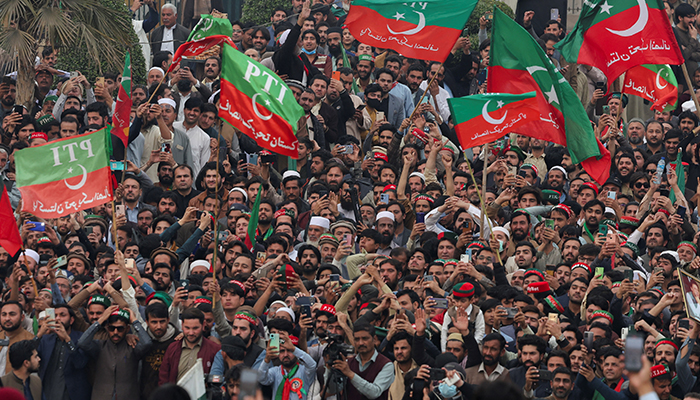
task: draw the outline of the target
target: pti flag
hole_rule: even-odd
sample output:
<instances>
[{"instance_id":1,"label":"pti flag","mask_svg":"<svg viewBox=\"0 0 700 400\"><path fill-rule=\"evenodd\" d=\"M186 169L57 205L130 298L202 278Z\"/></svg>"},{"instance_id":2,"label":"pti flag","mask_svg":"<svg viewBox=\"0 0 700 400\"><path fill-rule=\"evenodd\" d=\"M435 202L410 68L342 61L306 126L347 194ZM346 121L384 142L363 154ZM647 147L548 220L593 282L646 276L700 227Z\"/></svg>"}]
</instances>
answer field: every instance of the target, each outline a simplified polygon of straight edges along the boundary
<instances>
[{"instance_id":1,"label":"pti flag","mask_svg":"<svg viewBox=\"0 0 700 400\"><path fill-rule=\"evenodd\" d=\"M678 85L677 80L670 66L668 65L651 65L645 64L633 68L626 73L624 78L625 80L622 92L643 98L653 103L651 109L659 112L670 111L676 109L678 102Z\"/></svg>"},{"instance_id":2,"label":"pti flag","mask_svg":"<svg viewBox=\"0 0 700 400\"><path fill-rule=\"evenodd\" d=\"M488 92L521 94L536 91L540 117L531 120L523 126L520 132L525 135L556 143L567 147L573 163L581 163L585 170L601 185L608 179L611 159L609 152L597 139L582 104L569 84L556 69L542 48L525 29L499 10L495 9L491 42L488 86Z\"/></svg>"},{"instance_id":3,"label":"pti flag","mask_svg":"<svg viewBox=\"0 0 700 400\"><path fill-rule=\"evenodd\" d=\"M101 130L61 139L18 151L15 158L16 164L16 181L22 196L22 210L43 218L56 218L85 209L97 206L112 200L110 161L110 125Z\"/></svg>"},{"instance_id":4,"label":"pti flag","mask_svg":"<svg viewBox=\"0 0 700 400\"><path fill-rule=\"evenodd\" d=\"M290 89L277 74L234 48L230 43L224 43L222 57L221 84L219 117L255 140L258 145L273 152L291 157L298 158L298 142L295 135L298 121L305 115L303 108L299 105Z\"/></svg>"},{"instance_id":5,"label":"pti flag","mask_svg":"<svg viewBox=\"0 0 700 400\"><path fill-rule=\"evenodd\" d=\"M10 256L14 256L21 248L22 244L22 240L20 235L5 185L0 181L0 186L2 186L2 191L0 194L0 246L9 253Z\"/></svg>"},{"instance_id":6,"label":"pti flag","mask_svg":"<svg viewBox=\"0 0 700 400\"><path fill-rule=\"evenodd\" d=\"M449 98L448 103L454 120L456 133L463 148L469 148L493 142L528 122L539 119L540 115L535 91L523 94L502 94L498 93L467 96L459 98Z\"/></svg>"},{"instance_id":7,"label":"pti flag","mask_svg":"<svg viewBox=\"0 0 700 400\"><path fill-rule=\"evenodd\" d=\"M355 0L350 7L345 23L354 37L361 42L379 48L390 48L409 58L442 62L446 59L460 35L478 0L425 0L421 2L407 2L400 0Z\"/></svg>"},{"instance_id":8,"label":"pti flag","mask_svg":"<svg viewBox=\"0 0 700 400\"><path fill-rule=\"evenodd\" d=\"M232 25L228 18L216 18L208 14L202 14L200 19L193 29L187 39L187 42L202 39L206 37L218 35L229 36L229 37L233 35Z\"/></svg>"},{"instance_id":9,"label":"pti flag","mask_svg":"<svg viewBox=\"0 0 700 400\"><path fill-rule=\"evenodd\" d=\"M248 249L252 251L256 243L256 232L258 224L259 216L259 209L261 202L262 195L262 190L258 190L252 211L245 240L245 244Z\"/></svg>"},{"instance_id":10,"label":"pti flag","mask_svg":"<svg viewBox=\"0 0 700 400\"><path fill-rule=\"evenodd\" d=\"M125 147L128 146L129 129L130 121L130 115L132 104L132 100L130 96L131 92L131 76L130 53L126 52L124 69L121 82L118 93L115 109L113 116L111 133L121 139Z\"/></svg>"},{"instance_id":11,"label":"pti flag","mask_svg":"<svg viewBox=\"0 0 700 400\"><path fill-rule=\"evenodd\" d=\"M225 42L230 44L232 47L234 45L230 37L223 35L213 35L215 36L210 36L200 39L184 43L178 48L173 57L172 63L168 69L167 73L169 73L175 69L180 63L183 57L194 57L217 45L220 45Z\"/></svg>"},{"instance_id":12,"label":"pti flag","mask_svg":"<svg viewBox=\"0 0 700 400\"><path fill-rule=\"evenodd\" d=\"M607 76L609 84L620 75L636 66L644 64L664 64L679 65L685 61L677 43L663 4L662 0L585 0L577 23L573 31L555 46L568 61L598 67Z\"/></svg>"}]
</instances>

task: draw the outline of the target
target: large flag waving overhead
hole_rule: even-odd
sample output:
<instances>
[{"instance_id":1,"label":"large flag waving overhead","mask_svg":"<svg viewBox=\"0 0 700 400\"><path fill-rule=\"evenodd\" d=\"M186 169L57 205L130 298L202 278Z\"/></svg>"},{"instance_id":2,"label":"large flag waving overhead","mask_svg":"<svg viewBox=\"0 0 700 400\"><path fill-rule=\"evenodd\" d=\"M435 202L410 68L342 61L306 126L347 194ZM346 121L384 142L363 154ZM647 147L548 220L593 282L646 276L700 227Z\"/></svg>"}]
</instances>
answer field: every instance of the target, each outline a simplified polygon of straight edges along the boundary
<instances>
[{"instance_id":1,"label":"large flag waving overhead","mask_svg":"<svg viewBox=\"0 0 700 400\"><path fill-rule=\"evenodd\" d=\"M233 47L234 45L230 37L223 35L213 35L215 36L210 36L200 39L183 43L177 50L173 56L173 59L167 73L169 73L175 69L180 63L183 57L194 57L217 45L220 45L225 42L229 43Z\"/></svg>"},{"instance_id":2,"label":"large flag waving overhead","mask_svg":"<svg viewBox=\"0 0 700 400\"><path fill-rule=\"evenodd\" d=\"M125 147L128 146L130 115L132 105L131 92L131 76L130 53L126 52L124 69L121 82L118 93L115 109L113 116L111 133L121 139Z\"/></svg>"},{"instance_id":3,"label":"large flag waving overhead","mask_svg":"<svg viewBox=\"0 0 700 400\"><path fill-rule=\"evenodd\" d=\"M406 2L402 0L354 0L345 22L352 35L361 42L379 48L390 48L409 58L442 62L446 59L460 35L478 0L425 0L421 2Z\"/></svg>"},{"instance_id":4,"label":"large flag waving overhead","mask_svg":"<svg viewBox=\"0 0 700 400\"><path fill-rule=\"evenodd\" d=\"M610 154L597 139L584 109L578 97L569 84L556 69L542 48L527 31L497 8L494 13L494 21L491 41L488 92L509 93L519 94L533 91L537 93L538 105L541 115L522 126L518 133L556 143L567 147L573 163L581 163L585 170L601 185L608 179L611 159Z\"/></svg>"},{"instance_id":5,"label":"large flag waving overhead","mask_svg":"<svg viewBox=\"0 0 700 400\"><path fill-rule=\"evenodd\" d=\"M0 246L8 252L10 256L14 256L20 250L23 243L16 222L7 191L4 184L0 182L2 189L0 193Z\"/></svg>"},{"instance_id":6,"label":"large flag waving overhead","mask_svg":"<svg viewBox=\"0 0 700 400\"><path fill-rule=\"evenodd\" d=\"M454 120L456 133L463 148L468 148L492 142L511 132L526 123L540 117L535 91L522 94L502 94L498 93L467 96L459 98L449 98L448 103Z\"/></svg>"},{"instance_id":7,"label":"large flag waving overhead","mask_svg":"<svg viewBox=\"0 0 700 400\"><path fill-rule=\"evenodd\" d=\"M56 218L85 209L97 206L112 200L111 175L109 164L110 125L100 130L50 142L18 151L15 157L16 167L16 182L22 195L22 210L43 218Z\"/></svg>"},{"instance_id":8,"label":"large flag waving overhead","mask_svg":"<svg viewBox=\"0 0 700 400\"><path fill-rule=\"evenodd\" d=\"M625 74L625 80L622 92L638 96L650 101L653 103L651 109L661 112L674 110L677 106L678 100L678 85L677 80L670 66L668 65L649 65L645 64L633 68Z\"/></svg>"},{"instance_id":9,"label":"large flag waving overhead","mask_svg":"<svg viewBox=\"0 0 700 400\"><path fill-rule=\"evenodd\" d=\"M574 30L555 46L567 61L594 66L602 70L607 77L609 84L624 72L642 64L664 64L679 65L685 61L677 43L663 4L661 0L584 0L580 16Z\"/></svg>"},{"instance_id":10,"label":"large flag waving overhead","mask_svg":"<svg viewBox=\"0 0 700 400\"><path fill-rule=\"evenodd\" d=\"M296 136L297 123L305 114L303 109L297 102L288 86L274 72L240 52L226 41L223 45L219 117L255 140L259 146L276 153L298 158L298 142Z\"/></svg>"},{"instance_id":11,"label":"large flag waving overhead","mask_svg":"<svg viewBox=\"0 0 700 400\"><path fill-rule=\"evenodd\" d=\"M200 19L193 29L188 37L187 42L191 41L203 39L203 38L216 35L232 36L232 25L228 18L217 18L207 14L202 14Z\"/></svg>"}]
</instances>

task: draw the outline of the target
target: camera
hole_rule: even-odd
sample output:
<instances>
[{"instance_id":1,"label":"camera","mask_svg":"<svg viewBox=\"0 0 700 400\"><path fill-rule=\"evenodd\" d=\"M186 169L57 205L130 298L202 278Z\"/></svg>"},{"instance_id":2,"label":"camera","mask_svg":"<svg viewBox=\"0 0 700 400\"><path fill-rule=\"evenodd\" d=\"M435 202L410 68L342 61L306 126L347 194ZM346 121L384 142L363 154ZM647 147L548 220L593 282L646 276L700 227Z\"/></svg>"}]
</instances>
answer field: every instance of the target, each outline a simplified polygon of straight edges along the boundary
<instances>
[{"instance_id":1,"label":"camera","mask_svg":"<svg viewBox=\"0 0 700 400\"><path fill-rule=\"evenodd\" d=\"M328 344L324 352L328 356L330 365L337 360L342 360L344 355L345 357L354 353L354 347L344 343L344 339L340 335L334 334L328 334L327 337Z\"/></svg>"},{"instance_id":2,"label":"camera","mask_svg":"<svg viewBox=\"0 0 700 400\"><path fill-rule=\"evenodd\" d=\"M224 393L222 387L224 383L224 377L221 375L217 375L208 374L206 377L206 398L209 400L222 400Z\"/></svg>"}]
</instances>

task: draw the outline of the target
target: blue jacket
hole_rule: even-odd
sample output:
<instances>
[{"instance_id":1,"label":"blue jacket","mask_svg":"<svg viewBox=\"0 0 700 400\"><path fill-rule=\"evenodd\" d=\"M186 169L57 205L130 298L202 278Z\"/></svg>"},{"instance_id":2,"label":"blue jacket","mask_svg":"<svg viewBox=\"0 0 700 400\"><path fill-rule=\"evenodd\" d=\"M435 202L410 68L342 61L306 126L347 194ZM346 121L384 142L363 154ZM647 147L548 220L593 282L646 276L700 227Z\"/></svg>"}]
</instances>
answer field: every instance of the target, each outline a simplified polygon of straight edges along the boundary
<instances>
[{"instance_id":1,"label":"blue jacket","mask_svg":"<svg viewBox=\"0 0 700 400\"><path fill-rule=\"evenodd\" d=\"M64 370L65 380L69 395L71 400L90 400L92 389L89 381L86 367L90 358L82 350L77 348L77 344L83 332L72 330L70 335L73 346L73 350L68 350L65 360ZM37 351L43 362L41 363L39 373L40 378L44 381L47 373L47 368L57 340L59 340L56 334L45 334L39 341L39 345Z\"/></svg>"}]
</instances>

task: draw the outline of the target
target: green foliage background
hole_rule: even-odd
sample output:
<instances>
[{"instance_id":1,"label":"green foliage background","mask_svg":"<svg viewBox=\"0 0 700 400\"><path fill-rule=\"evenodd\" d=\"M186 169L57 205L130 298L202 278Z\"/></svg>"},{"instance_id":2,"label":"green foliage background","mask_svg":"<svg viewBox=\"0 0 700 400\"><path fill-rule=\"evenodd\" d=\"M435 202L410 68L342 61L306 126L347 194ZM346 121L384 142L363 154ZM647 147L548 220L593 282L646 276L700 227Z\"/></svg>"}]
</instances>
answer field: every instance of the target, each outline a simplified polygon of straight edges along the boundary
<instances>
[{"instance_id":1,"label":"green foliage background","mask_svg":"<svg viewBox=\"0 0 700 400\"><path fill-rule=\"evenodd\" d=\"M242 21L246 23L251 22L258 25L270 23L270 17L275 7L280 6L289 9L291 4L289 0L246 0L243 5L242 10Z\"/></svg>"},{"instance_id":2,"label":"green foliage background","mask_svg":"<svg viewBox=\"0 0 700 400\"><path fill-rule=\"evenodd\" d=\"M115 73L120 76L123 72L125 51L129 50L131 55L132 85L137 84L145 84L146 78L146 64L140 47L138 38L133 30L130 33L131 41L131 45L125 44L118 49L120 56L117 60L95 60L90 57L85 46L74 47L64 47L60 49L56 64L56 68L67 71L80 71L91 83L95 83L95 78L105 73ZM113 0L100 0L101 3L115 11L115 18L126 18L131 20L131 12L123 1Z\"/></svg>"}]
</instances>

